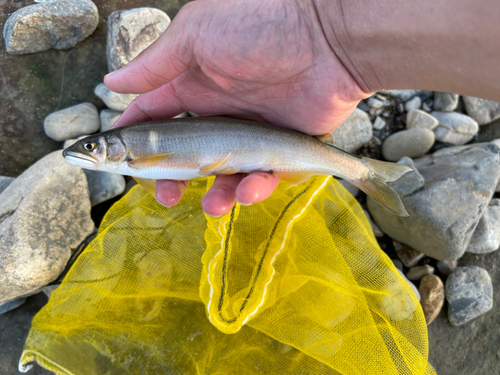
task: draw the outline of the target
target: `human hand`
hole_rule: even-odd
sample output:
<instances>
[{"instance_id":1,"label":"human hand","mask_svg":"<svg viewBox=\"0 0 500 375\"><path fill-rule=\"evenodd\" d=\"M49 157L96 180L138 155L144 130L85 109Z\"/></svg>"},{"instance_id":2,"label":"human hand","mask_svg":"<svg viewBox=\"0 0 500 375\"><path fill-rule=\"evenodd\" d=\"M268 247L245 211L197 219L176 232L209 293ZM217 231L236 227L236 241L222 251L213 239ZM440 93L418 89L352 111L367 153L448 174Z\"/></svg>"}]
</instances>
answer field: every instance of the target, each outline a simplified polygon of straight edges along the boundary
<instances>
[{"instance_id":1,"label":"human hand","mask_svg":"<svg viewBox=\"0 0 500 375\"><path fill-rule=\"evenodd\" d=\"M202 0L186 4L161 37L124 68L105 76L105 85L115 92L142 94L134 100L113 127L171 117L188 110L203 116L221 114L264 122L314 135L331 132L347 118L360 100L369 96L358 85L338 59L326 40L313 3L290 0L273 1L261 0L250 1L232 0ZM246 205L261 201L270 196L278 184L278 178L270 173L254 172L247 176L240 174L216 177L214 184L202 200L202 208L208 215L219 216L230 211L236 201ZM179 202L188 181L159 180L157 184L157 199L162 205L173 206Z\"/></svg>"}]
</instances>

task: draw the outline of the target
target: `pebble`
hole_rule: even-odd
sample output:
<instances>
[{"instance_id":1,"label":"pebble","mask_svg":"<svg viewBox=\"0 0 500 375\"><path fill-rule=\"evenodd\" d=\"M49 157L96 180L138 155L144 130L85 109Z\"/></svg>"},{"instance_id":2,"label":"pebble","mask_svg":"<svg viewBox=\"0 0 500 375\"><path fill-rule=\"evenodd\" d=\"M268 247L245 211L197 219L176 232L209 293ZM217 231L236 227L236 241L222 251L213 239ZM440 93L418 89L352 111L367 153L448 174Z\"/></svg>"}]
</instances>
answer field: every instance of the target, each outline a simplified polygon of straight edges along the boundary
<instances>
[{"instance_id":1,"label":"pebble","mask_svg":"<svg viewBox=\"0 0 500 375\"><path fill-rule=\"evenodd\" d=\"M95 95L99 97L103 101L107 107L111 109L119 112L123 112L128 106L138 95L136 94L124 94L116 93L110 90L102 83L96 87L94 91Z\"/></svg>"},{"instance_id":2,"label":"pebble","mask_svg":"<svg viewBox=\"0 0 500 375\"><path fill-rule=\"evenodd\" d=\"M423 128L431 130L438 126L438 122L436 118L429 114L421 110L417 109L418 110L412 110L408 112L406 119L406 123L407 129L416 128Z\"/></svg>"},{"instance_id":3,"label":"pebble","mask_svg":"<svg viewBox=\"0 0 500 375\"><path fill-rule=\"evenodd\" d=\"M499 249L500 245L500 199L492 199L486 209L474 231L467 247L466 251L475 254L485 254Z\"/></svg>"},{"instance_id":4,"label":"pebble","mask_svg":"<svg viewBox=\"0 0 500 375\"><path fill-rule=\"evenodd\" d=\"M471 117L481 125L487 124L499 118L500 118L500 103L498 102L467 96L463 97L467 114Z\"/></svg>"},{"instance_id":5,"label":"pebble","mask_svg":"<svg viewBox=\"0 0 500 375\"><path fill-rule=\"evenodd\" d=\"M391 260L396 268L401 271L403 271L403 263L398 259L391 259Z\"/></svg>"},{"instance_id":6,"label":"pebble","mask_svg":"<svg viewBox=\"0 0 500 375\"><path fill-rule=\"evenodd\" d=\"M47 136L57 141L62 141L78 137L82 135L91 134L98 131L100 127L99 115L96 107L90 103L82 103L50 114L45 118L44 125L45 132Z\"/></svg>"},{"instance_id":7,"label":"pebble","mask_svg":"<svg viewBox=\"0 0 500 375\"><path fill-rule=\"evenodd\" d=\"M448 317L451 323L456 326L462 325L475 318L485 313L491 309L493 305L493 289L491 279L487 271L482 268L474 266L468 267L458 267L451 273L446 282L445 292L447 300L449 304Z\"/></svg>"},{"instance_id":8,"label":"pebble","mask_svg":"<svg viewBox=\"0 0 500 375\"><path fill-rule=\"evenodd\" d=\"M17 308L25 303L27 299L26 297L22 297L0 304L0 315Z\"/></svg>"},{"instance_id":9,"label":"pebble","mask_svg":"<svg viewBox=\"0 0 500 375\"><path fill-rule=\"evenodd\" d=\"M431 149L434 143L434 134L431 130L423 128L413 128L397 132L390 135L384 142L382 146L382 152L385 159L389 161L397 161L405 156L407 157L416 158L421 156Z\"/></svg>"},{"instance_id":10,"label":"pebble","mask_svg":"<svg viewBox=\"0 0 500 375\"><path fill-rule=\"evenodd\" d=\"M90 216L91 208L86 178L82 169L67 164L62 156L62 151L55 151L38 161L18 177L0 195L0 244L3 260L0 264L0 303L25 295L46 285L58 277L65 267L67 262L73 251L85 237L93 231L94 224Z\"/></svg>"},{"instance_id":11,"label":"pebble","mask_svg":"<svg viewBox=\"0 0 500 375\"><path fill-rule=\"evenodd\" d=\"M386 93L391 96L394 97L401 99L402 101L406 101L415 96L419 94L420 90L390 90L386 91L381 92Z\"/></svg>"},{"instance_id":12,"label":"pebble","mask_svg":"<svg viewBox=\"0 0 500 375\"><path fill-rule=\"evenodd\" d=\"M444 301L445 296L444 291L444 287L443 283L439 277L432 274L423 276L420 282L419 290L421 297L420 301L424 314L427 325L431 324L438 315L442 308Z\"/></svg>"},{"instance_id":13,"label":"pebble","mask_svg":"<svg viewBox=\"0 0 500 375\"><path fill-rule=\"evenodd\" d=\"M437 140L444 143L449 143L455 145L462 145L470 141L478 133L478 123L468 116L454 112L444 112L434 111L430 114L438 120L438 127L434 129L434 132Z\"/></svg>"},{"instance_id":14,"label":"pebble","mask_svg":"<svg viewBox=\"0 0 500 375\"><path fill-rule=\"evenodd\" d=\"M415 281L419 280L426 275L432 274L434 273L434 269L432 266L428 265L424 265L422 266L415 266L410 268L406 275L409 280Z\"/></svg>"},{"instance_id":15,"label":"pebble","mask_svg":"<svg viewBox=\"0 0 500 375\"><path fill-rule=\"evenodd\" d=\"M400 243L396 241L392 241L397 255L400 260L406 267L410 268L415 266L424 256L424 254L404 244Z\"/></svg>"},{"instance_id":16,"label":"pebble","mask_svg":"<svg viewBox=\"0 0 500 375\"><path fill-rule=\"evenodd\" d=\"M374 129L379 130L383 129L386 125L386 122L379 116L377 116L374 122L373 127Z\"/></svg>"},{"instance_id":17,"label":"pebble","mask_svg":"<svg viewBox=\"0 0 500 375\"><path fill-rule=\"evenodd\" d=\"M11 54L23 54L34 53L54 49L60 50L72 48L92 34L98 26L99 18L98 10L95 4L89 0L59 0L36 4L24 7L13 13L6 22L3 31L7 52Z\"/></svg>"},{"instance_id":18,"label":"pebble","mask_svg":"<svg viewBox=\"0 0 500 375\"><path fill-rule=\"evenodd\" d=\"M384 107L384 101L378 99L373 97L370 97L367 102L367 103L369 107L379 109Z\"/></svg>"},{"instance_id":19,"label":"pebble","mask_svg":"<svg viewBox=\"0 0 500 375\"><path fill-rule=\"evenodd\" d=\"M0 193L2 193L15 179L16 178L4 176L0 176Z\"/></svg>"},{"instance_id":20,"label":"pebble","mask_svg":"<svg viewBox=\"0 0 500 375\"><path fill-rule=\"evenodd\" d=\"M126 183L124 176L117 174L83 169L87 178L90 195L91 206L94 206L120 195L125 191Z\"/></svg>"},{"instance_id":21,"label":"pebble","mask_svg":"<svg viewBox=\"0 0 500 375\"><path fill-rule=\"evenodd\" d=\"M355 152L356 151L371 140L373 134L372 127L368 114L357 108L354 111L339 128L332 132L332 134L335 140L335 146L349 153Z\"/></svg>"},{"instance_id":22,"label":"pebble","mask_svg":"<svg viewBox=\"0 0 500 375\"><path fill-rule=\"evenodd\" d=\"M409 100L405 103L405 110L408 112L412 110L416 110L421 108L422 102L420 98L420 97L417 96Z\"/></svg>"},{"instance_id":23,"label":"pebble","mask_svg":"<svg viewBox=\"0 0 500 375\"><path fill-rule=\"evenodd\" d=\"M373 233L375 237L379 238L384 236L383 232L380 229L373 221L367 210L363 209L363 211L367 218L371 227Z\"/></svg>"},{"instance_id":24,"label":"pebble","mask_svg":"<svg viewBox=\"0 0 500 375\"><path fill-rule=\"evenodd\" d=\"M118 119L121 115L123 113L118 111L107 109L100 111L100 121L101 125L100 128L100 132L108 131L111 127Z\"/></svg>"},{"instance_id":25,"label":"pebble","mask_svg":"<svg viewBox=\"0 0 500 375\"><path fill-rule=\"evenodd\" d=\"M429 102L424 102L422 106L422 107L425 111L430 112L432 111L433 102L427 103Z\"/></svg>"},{"instance_id":26,"label":"pebble","mask_svg":"<svg viewBox=\"0 0 500 375\"><path fill-rule=\"evenodd\" d=\"M439 92L435 92L434 97L434 102L433 106L436 111L448 112L452 112L457 108L459 100L459 95L450 93Z\"/></svg>"},{"instance_id":27,"label":"pebble","mask_svg":"<svg viewBox=\"0 0 500 375\"><path fill-rule=\"evenodd\" d=\"M119 10L110 14L108 18L107 43L107 48L106 53L109 71L113 71L123 67L158 38L163 33L170 23L170 19L166 13L158 9L147 7L124 10Z\"/></svg>"},{"instance_id":28,"label":"pebble","mask_svg":"<svg viewBox=\"0 0 500 375\"><path fill-rule=\"evenodd\" d=\"M447 276L457 267L457 260L452 260L454 261L438 261L437 263L437 267L439 271L442 275Z\"/></svg>"}]
</instances>

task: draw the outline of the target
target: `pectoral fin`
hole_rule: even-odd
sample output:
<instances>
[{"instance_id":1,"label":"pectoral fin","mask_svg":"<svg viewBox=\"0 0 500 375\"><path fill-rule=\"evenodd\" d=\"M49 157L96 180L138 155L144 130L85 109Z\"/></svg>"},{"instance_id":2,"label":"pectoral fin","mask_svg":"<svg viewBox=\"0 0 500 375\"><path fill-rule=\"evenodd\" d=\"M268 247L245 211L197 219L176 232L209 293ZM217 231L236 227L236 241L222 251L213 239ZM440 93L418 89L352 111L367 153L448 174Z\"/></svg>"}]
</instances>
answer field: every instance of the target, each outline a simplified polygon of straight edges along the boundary
<instances>
[{"instance_id":1,"label":"pectoral fin","mask_svg":"<svg viewBox=\"0 0 500 375\"><path fill-rule=\"evenodd\" d=\"M155 166L166 160L173 155L172 151L167 153L164 153L149 155L138 157L133 160L129 161L128 164L131 168L137 169L141 169L149 167Z\"/></svg>"},{"instance_id":2,"label":"pectoral fin","mask_svg":"<svg viewBox=\"0 0 500 375\"><path fill-rule=\"evenodd\" d=\"M227 156L222 159L215 162L204 165L200 167L200 171L204 173L212 171L226 164L229 159L231 155L231 153L230 152Z\"/></svg>"},{"instance_id":3,"label":"pectoral fin","mask_svg":"<svg viewBox=\"0 0 500 375\"><path fill-rule=\"evenodd\" d=\"M152 179L145 179L137 177L133 177L137 182L137 183L145 189L154 197L156 197L156 180Z\"/></svg>"},{"instance_id":4,"label":"pectoral fin","mask_svg":"<svg viewBox=\"0 0 500 375\"><path fill-rule=\"evenodd\" d=\"M322 142L323 142L330 145L334 145L334 138L332 134L330 133L326 133L324 134L315 136L315 138L316 138Z\"/></svg>"},{"instance_id":5,"label":"pectoral fin","mask_svg":"<svg viewBox=\"0 0 500 375\"><path fill-rule=\"evenodd\" d=\"M312 172L286 172L274 171L273 174L283 181L293 184L299 184L306 181L313 176L315 175L310 173Z\"/></svg>"}]
</instances>

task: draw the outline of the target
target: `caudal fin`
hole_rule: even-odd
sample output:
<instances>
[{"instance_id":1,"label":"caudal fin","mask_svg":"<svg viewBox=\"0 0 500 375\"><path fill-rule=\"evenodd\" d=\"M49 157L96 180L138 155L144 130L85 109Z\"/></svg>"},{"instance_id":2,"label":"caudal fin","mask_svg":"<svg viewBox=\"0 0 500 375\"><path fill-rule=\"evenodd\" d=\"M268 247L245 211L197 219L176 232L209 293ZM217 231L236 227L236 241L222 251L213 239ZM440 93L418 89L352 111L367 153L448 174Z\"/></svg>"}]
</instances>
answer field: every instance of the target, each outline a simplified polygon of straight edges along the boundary
<instances>
[{"instance_id":1,"label":"caudal fin","mask_svg":"<svg viewBox=\"0 0 500 375\"><path fill-rule=\"evenodd\" d=\"M360 160L366 165L369 170L369 172L366 177L360 180L350 181L353 184L368 195L374 199L380 204L393 213L399 216L405 217L409 216L404 206L398 193L392 188L385 183L399 179L403 175L412 169L404 165L391 163L365 158L364 157Z\"/></svg>"}]
</instances>

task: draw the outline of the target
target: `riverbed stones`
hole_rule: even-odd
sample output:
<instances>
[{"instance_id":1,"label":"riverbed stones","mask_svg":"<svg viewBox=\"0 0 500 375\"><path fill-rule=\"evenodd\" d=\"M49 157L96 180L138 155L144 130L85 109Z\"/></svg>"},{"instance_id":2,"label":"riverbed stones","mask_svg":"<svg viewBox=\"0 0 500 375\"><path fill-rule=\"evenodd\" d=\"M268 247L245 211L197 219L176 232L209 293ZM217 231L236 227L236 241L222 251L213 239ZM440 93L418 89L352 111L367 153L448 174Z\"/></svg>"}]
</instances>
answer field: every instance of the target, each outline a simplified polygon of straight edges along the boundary
<instances>
[{"instance_id":1,"label":"riverbed stones","mask_svg":"<svg viewBox=\"0 0 500 375\"><path fill-rule=\"evenodd\" d=\"M15 179L16 178L4 176L0 176L0 193L4 191Z\"/></svg>"},{"instance_id":2,"label":"riverbed stones","mask_svg":"<svg viewBox=\"0 0 500 375\"><path fill-rule=\"evenodd\" d=\"M0 302L8 301L27 294L49 283L58 277L63 270L72 252L85 237L93 231L94 224L90 216L91 209L86 177L82 169L68 164L64 161L61 151L56 151L41 159L22 174L0 194L0 267Z\"/></svg>"},{"instance_id":3,"label":"riverbed stones","mask_svg":"<svg viewBox=\"0 0 500 375\"><path fill-rule=\"evenodd\" d=\"M448 112L452 112L457 108L459 100L459 96L458 94L439 92L434 92L434 101L433 106L436 111Z\"/></svg>"},{"instance_id":4,"label":"riverbed stones","mask_svg":"<svg viewBox=\"0 0 500 375\"><path fill-rule=\"evenodd\" d=\"M103 132L109 130L111 127L118 119L121 116L122 112L107 109L100 111L100 131Z\"/></svg>"},{"instance_id":5,"label":"riverbed stones","mask_svg":"<svg viewBox=\"0 0 500 375\"><path fill-rule=\"evenodd\" d=\"M466 111L468 115L478 122L479 125L483 125L500 118L500 103L494 101L468 96L463 96Z\"/></svg>"},{"instance_id":6,"label":"riverbed stones","mask_svg":"<svg viewBox=\"0 0 500 375\"><path fill-rule=\"evenodd\" d=\"M434 111L430 114L438 120L438 126L434 130L435 135L437 140L444 143L449 143L455 145L462 145L470 141L477 134L479 126L475 120L468 116L454 112L446 112Z\"/></svg>"},{"instance_id":7,"label":"riverbed stones","mask_svg":"<svg viewBox=\"0 0 500 375\"><path fill-rule=\"evenodd\" d=\"M3 31L7 52L13 54L23 54L39 52L54 48L59 50L72 48L92 34L97 27L99 20L98 10L95 4L89 0L60 0L45 2L25 7L13 13L6 22Z\"/></svg>"},{"instance_id":8,"label":"riverbed stones","mask_svg":"<svg viewBox=\"0 0 500 375\"><path fill-rule=\"evenodd\" d=\"M395 162L404 157L416 158L425 154L434 145L434 134L431 130L423 128L413 128L411 129L397 132L389 136L383 143L382 150L383 155L386 160Z\"/></svg>"},{"instance_id":9,"label":"riverbed stones","mask_svg":"<svg viewBox=\"0 0 500 375\"><path fill-rule=\"evenodd\" d=\"M452 261L462 256L477 225L492 197L500 177L500 148L494 143L488 143L442 149L432 154L415 160L413 170L405 174L397 181L390 184L400 195L410 217L399 217L386 210L368 196L367 205L373 219L383 232L392 238L438 260Z\"/></svg>"},{"instance_id":10,"label":"riverbed stones","mask_svg":"<svg viewBox=\"0 0 500 375\"><path fill-rule=\"evenodd\" d=\"M170 23L170 19L166 13L158 9L145 7L126 10L119 10L111 13L108 19L107 48L106 53L109 71L113 71L121 68L127 64L152 43L163 33Z\"/></svg>"},{"instance_id":11,"label":"riverbed stones","mask_svg":"<svg viewBox=\"0 0 500 375\"><path fill-rule=\"evenodd\" d=\"M99 204L120 195L125 191L126 183L125 179L122 175L98 171L88 170L84 169L85 174L87 177L90 194L90 199L92 206Z\"/></svg>"},{"instance_id":12,"label":"riverbed stones","mask_svg":"<svg viewBox=\"0 0 500 375\"><path fill-rule=\"evenodd\" d=\"M393 245L397 255L399 259L406 267L410 268L416 265L416 264L426 255L404 244L400 243L396 241L393 241Z\"/></svg>"},{"instance_id":13,"label":"riverbed stones","mask_svg":"<svg viewBox=\"0 0 500 375\"><path fill-rule=\"evenodd\" d=\"M434 268L431 266L426 264L426 265L419 266L415 266L410 268L406 275L409 280L415 281L419 280L426 275L428 275L434 273Z\"/></svg>"},{"instance_id":14,"label":"riverbed stones","mask_svg":"<svg viewBox=\"0 0 500 375\"><path fill-rule=\"evenodd\" d=\"M94 94L104 102L107 107L111 109L119 112L123 112L128 106L138 95L134 94L122 94L114 92L110 90L102 83L95 88Z\"/></svg>"},{"instance_id":15,"label":"riverbed stones","mask_svg":"<svg viewBox=\"0 0 500 375\"><path fill-rule=\"evenodd\" d=\"M455 261L438 261L437 263L437 267L439 271L442 275L446 276L450 275L453 270L457 267L457 260L453 260Z\"/></svg>"},{"instance_id":16,"label":"riverbed stones","mask_svg":"<svg viewBox=\"0 0 500 375\"><path fill-rule=\"evenodd\" d=\"M332 133L335 140L335 146L347 152L351 153L357 150L370 141L373 135L372 126L368 114L361 110L356 108L353 113L349 116L343 124L334 131Z\"/></svg>"},{"instance_id":17,"label":"riverbed stones","mask_svg":"<svg viewBox=\"0 0 500 375\"><path fill-rule=\"evenodd\" d=\"M447 279L445 291L447 300L449 304L448 317L451 323L456 326L462 325L475 318L485 313L491 309L493 305L493 289L491 279L488 273L485 269L474 266L468 267L457 267Z\"/></svg>"},{"instance_id":18,"label":"riverbed stones","mask_svg":"<svg viewBox=\"0 0 500 375\"><path fill-rule=\"evenodd\" d=\"M431 324L440 312L444 302L445 297L444 290L444 286L441 280L438 276L431 274L423 276L420 282L419 289L420 294L421 298L420 300L426 321L427 325Z\"/></svg>"},{"instance_id":19,"label":"riverbed stones","mask_svg":"<svg viewBox=\"0 0 500 375\"><path fill-rule=\"evenodd\" d=\"M483 254L497 250L500 246L500 199L492 199L489 203L476 228L470 240L466 251L475 254Z\"/></svg>"},{"instance_id":20,"label":"riverbed stones","mask_svg":"<svg viewBox=\"0 0 500 375\"><path fill-rule=\"evenodd\" d=\"M405 110L408 112L412 110L416 110L421 108L422 104L421 98L417 96L409 100L405 103Z\"/></svg>"},{"instance_id":21,"label":"riverbed stones","mask_svg":"<svg viewBox=\"0 0 500 375\"><path fill-rule=\"evenodd\" d=\"M52 113L45 118L44 125L45 133L51 138L57 141L62 141L78 137L82 135L91 134L98 131L100 127L99 115L96 107L91 103L83 103Z\"/></svg>"},{"instance_id":22,"label":"riverbed stones","mask_svg":"<svg viewBox=\"0 0 500 375\"><path fill-rule=\"evenodd\" d=\"M0 304L0 315L12 310L13 310L22 305L26 302L27 298L25 297L20 297L22 298L17 298L13 300Z\"/></svg>"},{"instance_id":23,"label":"riverbed stones","mask_svg":"<svg viewBox=\"0 0 500 375\"><path fill-rule=\"evenodd\" d=\"M416 128L425 128L431 130L438 126L438 122L436 118L429 114L421 110L412 110L407 113L406 122L407 129Z\"/></svg>"}]
</instances>

